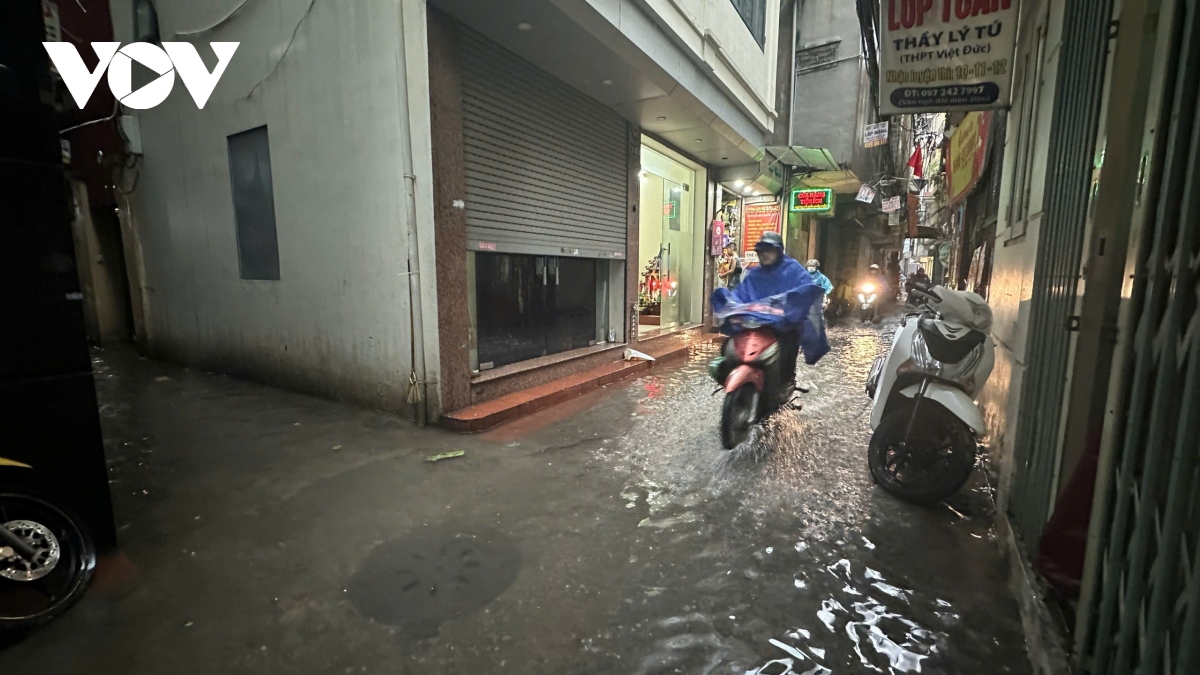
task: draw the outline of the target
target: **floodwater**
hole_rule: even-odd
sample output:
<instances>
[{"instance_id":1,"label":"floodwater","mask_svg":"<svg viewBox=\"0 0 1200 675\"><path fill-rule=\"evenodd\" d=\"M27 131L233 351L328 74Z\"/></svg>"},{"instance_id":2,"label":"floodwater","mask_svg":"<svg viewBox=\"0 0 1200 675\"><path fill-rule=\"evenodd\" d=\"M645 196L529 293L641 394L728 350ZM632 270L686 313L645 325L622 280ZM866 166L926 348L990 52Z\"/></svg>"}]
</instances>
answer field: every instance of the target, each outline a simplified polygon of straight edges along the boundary
<instances>
[{"instance_id":1,"label":"floodwater","mask_svg":"<svg viewBox=\"0 0 1200 675\"><path fill-rule=\"evenodd\" d=\"M704 371L710 352L620 383L476 437L415 428L390 416L112 352L97 355L97 380L125 573L106 570L93 593L66 615L0 654L0 671L106 674L213 673L420 673L621 674L1028 673L1021 625L993 528L988 478L983 470L949 504L927 509L902 504L873 485L866 464L869 403L862 389L871 361L887 347L896 325L831 327L832 354L799 376L813 385L801 411L782 411L733 453L721 449L717 428L721 400ZM425 457L460 449L464 456L431 463Z\"/></svg>"}]
</instances>

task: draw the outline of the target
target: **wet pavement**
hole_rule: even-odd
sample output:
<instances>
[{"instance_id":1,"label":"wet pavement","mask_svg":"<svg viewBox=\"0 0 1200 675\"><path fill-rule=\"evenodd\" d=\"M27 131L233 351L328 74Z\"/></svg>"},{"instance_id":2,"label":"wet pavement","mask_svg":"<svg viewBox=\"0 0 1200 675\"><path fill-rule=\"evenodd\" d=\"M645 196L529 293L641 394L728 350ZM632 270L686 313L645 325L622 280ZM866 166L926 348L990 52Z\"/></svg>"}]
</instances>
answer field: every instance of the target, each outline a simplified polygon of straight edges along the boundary
<instances>
[{"instance_id":1,"label":"wet pavement","mask_svg":"<svg viewBox=\"0 0 1200 675\"><path fill-rule=\"evenodd\" d=\"M418 428L386 415L146 360L124 351L97 355L97 378L124 560L70 613L0 654L0 671L92 674L281 673L631 673L1029 673L1017 608L992 526L987 478L983 471L950 504L927 510L901 504L873 485L865 462L869 408L862 386L872 359L884 349L894 325L831 328L832 354L800 375L815 385L802 411L781 413L742 448L723 452L716 430L720 404L704 371L709 354L612 386L477 437ZM433 463L423 458L457 449L466 455Z\"/></svg>"}]
</instances>

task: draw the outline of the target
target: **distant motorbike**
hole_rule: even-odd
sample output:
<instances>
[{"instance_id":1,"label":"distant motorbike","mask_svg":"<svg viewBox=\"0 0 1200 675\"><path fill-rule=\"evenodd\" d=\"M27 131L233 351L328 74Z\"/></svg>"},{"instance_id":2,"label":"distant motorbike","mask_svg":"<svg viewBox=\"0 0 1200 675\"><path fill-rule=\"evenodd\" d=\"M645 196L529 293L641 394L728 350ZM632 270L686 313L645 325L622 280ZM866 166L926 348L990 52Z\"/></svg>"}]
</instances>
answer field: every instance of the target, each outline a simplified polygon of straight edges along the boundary
<instances>
[{"instance_id":1,"label":"distant motorbike","mask_svg":"<svg viewBox=\"0 0 1200 675\"><path fill-rule=\"evenodd\" d=\"M54 503L37 484L31 466L0 456L0 630L30 629L48 621L65 611L83 595L93 575L96 563L96 551L88 531L79 519Z\"/></svg>"},{"instance_id":2,"label":"distant motorbike","mask_svg":"<svg viewBox=\"0 0 1200 675\"><path fill-rule=\"evenodd\" d=\"M882 321L882 313L880 309L880 289L874 281L867 281L860 284L857 297L858 302L857 313L862 323L871 322L878 324Z\"/></svg>"},{"instance_id":3,"label":"distant motorbike","mask_svg":"<svg viewBox=\"0 0 1200 675\"><path fill-rule=\"evenodd\" d=\"M915 286L910 292L920 302L921 312L906 314L888 355L874 361L865 389L873 401L871 424L873 431L868 451L869 465L875 481L895 496L919 504L932 504L950 497L966 483L975 465L978 438L986 432L983 417L973 400L986 381L994 365L994 346L988 335L992 319L991 310L979 295L935 286L927 291Z\"/></svg>"},{"instance_id":4,"label":"distant motorbike","mask_svg":"<svg viewBox=\"0 0 1200 675\"><path fill-rule=\"evenodd\" d=\"M913 293L913 289L918 289L922 291L928 292L932 285L928 280L924 281L914 279L910 277L906 280L904 285L906 292L905 304L907 308L915 309L920 307L921 303L921 295Z\"/></svg>"},{"instance_id":5,"label":"distant motorbike","mask_svg":"<svg viewBox=\"0 0 1200 675\"><path fill-rule=\"evenodd\" d=\"M852 285L844 283L836 284L833 294L826 296L823 307L825 318L830 322L834 322L849 315L853 308L854 289Z\"/></svg>"}]
</instances>

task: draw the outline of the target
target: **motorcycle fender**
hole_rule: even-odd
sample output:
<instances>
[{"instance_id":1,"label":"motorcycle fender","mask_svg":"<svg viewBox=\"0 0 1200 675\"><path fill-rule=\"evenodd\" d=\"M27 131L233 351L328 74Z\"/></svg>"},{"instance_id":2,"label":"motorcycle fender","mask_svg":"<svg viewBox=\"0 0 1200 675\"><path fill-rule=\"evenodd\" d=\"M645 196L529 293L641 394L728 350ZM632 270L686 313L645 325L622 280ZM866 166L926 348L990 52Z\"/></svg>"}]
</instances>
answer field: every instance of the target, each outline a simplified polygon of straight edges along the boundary
<instances>
[{"instance_id":1,"label":"motorcycle fender","mask_svg":"<svg viewBox=\"0 0 1200 675\"><path fill-rule=\"evenodd\" d=\"M970 396L961 390L944 384L934 382L929 385L925 397L936 401L969 426L979 438L986 435L986 426L981 412ZM916 384L903 389L900 393L908 398L913 398L919 390L920 385Z\"/></svg>"},{"instance_id":2,"label":"motorcycle fender","mask_svg":"<svg viewBox=\"0 0 1200 675\"><path fill-rule=\"evenodd\" d=\"M762 392L765 382L765 376L763 370L744 364L735 368L726 379L725 388L725 393L732 393L745 384L752 384L758 392Z\"/></svg>"}]
</instances>

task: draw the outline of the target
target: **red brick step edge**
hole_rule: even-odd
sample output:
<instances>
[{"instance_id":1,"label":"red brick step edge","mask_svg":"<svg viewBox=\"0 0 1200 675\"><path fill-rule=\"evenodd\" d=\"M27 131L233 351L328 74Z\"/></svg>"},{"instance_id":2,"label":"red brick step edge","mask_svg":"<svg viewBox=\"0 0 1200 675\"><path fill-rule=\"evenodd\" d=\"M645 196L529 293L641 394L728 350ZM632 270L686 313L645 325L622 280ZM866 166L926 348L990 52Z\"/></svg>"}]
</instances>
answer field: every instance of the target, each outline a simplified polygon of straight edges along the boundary
<instances>
[{"instance_id":1,"label":"red brick step edge","mask_svg":"<svg viewBox=\"0 0 1200 675\"><path fill-rule=\"evenodd\" d=\"M655 361L618 361L541 385L503 396L499 398L463 408L443 415L440 423L445 429L461 433L478 433L518 418L524 417L582 395L603 386L649 370L659 363L688 355L694 343L681 345L655 355ZM705 340L717 337L705 335Z\"/></svg>"}]
</instances>

